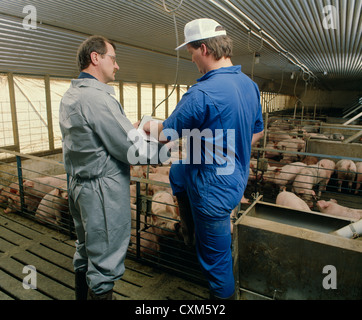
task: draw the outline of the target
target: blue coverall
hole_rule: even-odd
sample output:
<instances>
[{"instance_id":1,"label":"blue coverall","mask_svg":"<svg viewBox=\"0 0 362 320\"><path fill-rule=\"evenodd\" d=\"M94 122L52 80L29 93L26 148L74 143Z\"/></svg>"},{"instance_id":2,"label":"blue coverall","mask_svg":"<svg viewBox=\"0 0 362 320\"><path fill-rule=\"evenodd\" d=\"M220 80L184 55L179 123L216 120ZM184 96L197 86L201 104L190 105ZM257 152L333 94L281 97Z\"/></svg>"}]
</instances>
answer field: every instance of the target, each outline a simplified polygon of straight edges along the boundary
<instances>
[{"instance_id":1,"label":"blue coverall","mask_svg":"<svg viewBox=\"0 0 362 320\"><path fill-rule=\"evenodd\" d=\"M241 72L241 66L231 66L210 71L202 77L185 93L172 114L163 123L163 133L172 140L185 135L188 137L187 143L194 145L198 143L190 130L198 129L202 132L211 131L213 136L200 134L201 142L199 150L189 147L190 153L187 159L187 163L173 164L170 171L170 182L174 195L186 191L190 201L195 228L195 238L198 257L202 269L208 279L211 291L216 297L227 298L233 295L235 287L232 266L230 218L230 214L240 201L244 192L248 178L252 136L263 130L262 112L260 102L260 94L257 86L251 79Z\"/></svg>"}]
</instances>

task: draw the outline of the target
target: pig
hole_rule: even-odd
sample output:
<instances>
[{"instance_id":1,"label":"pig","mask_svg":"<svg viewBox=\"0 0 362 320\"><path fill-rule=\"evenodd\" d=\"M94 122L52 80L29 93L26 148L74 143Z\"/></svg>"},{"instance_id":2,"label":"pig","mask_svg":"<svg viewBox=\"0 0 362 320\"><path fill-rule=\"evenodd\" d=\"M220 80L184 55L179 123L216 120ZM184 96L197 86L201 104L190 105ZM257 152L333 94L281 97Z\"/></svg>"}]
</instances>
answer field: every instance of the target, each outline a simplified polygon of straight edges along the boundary
<instances>
[{"instance_id":1,"label":"pig","mask_svg":"<svg viewBox=\"0 0 362 320\"><path fill-rule=\"evenodd\" d=\"M276 204L294 209L298 210L307 211L311 211L307 203L301 199L296 195L294 193L285 191L285 188L283 188L283 191L279 193L276 199Z\"/></svg>"},{"instance_id":2,"label":"pig","mask_svg":"<svg viewBox=\"0 0 362 320\"><path fill-rule=\"evenodd\" d=\"M322 140L329 140L329 137L323 134L315 133L308 133L304 136L307 138L310 138Z\"/></svg>"},{"instance_id":3,"label":"pig","mask_svg":"<svg viewBox=\"0 0 362 320\"><path fill-rule=\"evenodd\" d=\"M280 186L280 191L285 186L293 181L298 173L302 170L307 165L301 162L295 162L290 164L289 164L282 167L270 167L270 169L273 168L273 170L270 170L264 173L263 179L267 182L270 182Z\"/></svg>"},{"instance_id":4,"label":"pig","mask_svg":"<svg viewBox=\"0 0 362 320\"><path fill-rule=\"evenodd\" d=\"M356 172L357 176L356 181L356 185L355 194L358 194L361 184L362 180L362 162L357 162L356 165Z\"/></svg>"},{"instance_id":5,"label":"pig","mask_svg":"<svg viewBox=\"0 0 362 320\"><path fill-rule=\"evenodd\" d=\"M303 199L307 203L309 207L313 207L313 201L316 197L316 195L313 189L312 189L315 184L317 184L317 171L315 168L309 167L304 167L299 173L294 180L292 189L294 193L295 193Z\"/></svg>"},{"instance_id":6,"label":"pig","mask_svg":"<svg viewBox=\"0 0 362 320\"><path fill-rule=\"evenodd\" d=\"M160 237L174 237L178 231L180 227L178 220L179 216L178 211L175 205L174 200L172 195L165 191L160 191L152 197L151 223L147 230L136 230L132 229L131 234L131 250L136 240L137 231L140 235L140 250L142 256L153 256L158 255L160 248Z\"/></svg>"},{"instance_id":7,"label":"pig","mask_svg":"<svg viewBox=\"0 0 362 320\"><path fill-rule=\"evenodd\" d=\"M169 175L170 170L170 166L159 166L153 169L153 173L163 174L165 175Z\"/></svg>"},{"instance_id":8,"label":"pig","mask_svg":"<svg viewBox=\"0 0 362 320\"><path fill-rule=\"evenodd\" d=\"M277 150L275 152L273 151L265 151L265 158L273 158L279 156L280 152L279 154L276 144L272 142L268 142L265 147L265 149L273 149Z\"/></svg>"},{"instance_id":9,"label":"pig","mask_svg":"<svg viewBox=\"0 0 362 320\"><path fill-rule=\"evenodd\" d=\"M19 188L19 184L17 183L12 183L8 186L3 186L0 190L0 203L8 203L8 199L11 193L15 194L18 192Z\"/></svg>"},{"instance_id":10,"label":"pig","mask_svg":"<svg viewBox=\"0 0 362 320\"><path fill-rule=\"evenodd\" d=\"M159 253L160 249L160 247L157 236L153 233L147 231L143 231L139 230L140 236L140 253L142 257L146 257L148 258L156 256L157 257ZM133 229L131 231L131 237L129 247L130 250L136 250L136 245L137 241L136 238L137 234L137 230Z\"/></svg>"},{"instance_id":11,"label":"pig","mask_svg":"<svg viewBox=\"0 0 362 320\"><path fill-rule=\"evenodd\" d=\"M321 196L321 192L326 190L326 186L329 182L330 178L334 171L336 165L335 165L334 161L327 159L321 159L316 165L312 165L311 167L315 167L317 171L317 181L315 182L319 183L318 196L319 197Z\"/></svg>"},{"instance_id":12,"label":"pig","mask_svg":"<svg viewBox=\"0 0 362 320\"><path fill-rule=\"evenodd\" d=\"M23 180L24 198L26 207L29 212L35 212L39 204L44 196L56 188L61 186L66 185L67 174L61 174L61 175L41 177L36 178L27 180ZM20 203L20 197L18 197L18 203Z\"/></svg>"},{"instance_id":13,"label":"pig","mask_svg":"<svg viewBox=\"0 0 362 320\"><path fill-rule=\"evenodd\" d=\"M61 224L62 214L68 212L68 193L66 189L68 187L65 185L54 189L46 195L42 199L36 211L35 217L39 219L42 223L45 221L54 224L59 225Z\"/></svg>"},{"instance_id":14,"label":"pig","mask_svg":"<svg viewBox=\"0 0 362 320\"><path fill-rule=\"evenodd\" d=\"M342 141L346 138L340 133L335 133L331 134L328 136L330 140L335 140Z\"/></svg>"},{"instance_id":15,"label":"pig","mask_svg":"<svg viewBox=\"0 0 362 320\"><path fill-rule=\"evenodd\" d=\"M148 169L150 173L154 173L154 168L151 166L150 165L147 169L147 165L140 165L138 166L131 166L130 169L130 176L133 177L141 178L145 176L147 172Z\"/></svg>"},{"instance_id":16,"label":"pig","mask_svg":"<svg viewBox=\"0 0 362 320\"><path fill-rule=\"evenodd\" d=\"M156 234L164 236L174 236L174 231L178 231L180 227L179 220L179 214L172 195L166 191L161 191L152 196L152 211L151 209L152 216L152 221L154 229Z\"/></svg>"},{"instance_id":17,"label":"pig","mask_svg":"<svg viewBox=\"0 0 362 320\"><path fill-rule=\"evenodd\" d=\"M271 142L278 143L280 141L288 139L292 138L291 137L289 134L285 134L272 131L268 133L268 141L273 141Z\"/></svg>"},{"instance_id":18,"label":"pig","mask_svg":"<svg viewBox=\"0 0 362 320\"><path fill-rule=\"evenodd\" d=\"M339 205L335 199L330 199L330 201L320 200L317 202L317 206L319 210L323 213L334 216L339 217L346 218L352 221L357 221L361 219L362 219L362 210L350 208Z\"/></svg>"},{"instance_id":19,"label":"pig","mask_svg":"<svg viewBox=\"0 0 362 320\"><path fill-rule=\"evenodd\" d=\"M348 160L344 159L339 161L338 161L336 165L336 169L338 173L338 191L341 192L342 184L344 180L348 180L348 185L349 191L351 191L353 182L355 179L357 169L355 164L352 160Z\"/></svg>"},{"instance_id":20,"label":"pig","mask_svg":"<svg viewBox=\"0 0 362 320\"><path fill-rule=\"evenodd\" d=\"M160 191L168 191L166 192L172 193L171 187L169 186L159 186L155 184L150 184L152 183L148 184L148 191L149 195L153 195ZM149 176L149 180L157 181L162 182L169 184L170 183L169 176L164 174L154 173L150 173ZM146 176L144 173L144 178L146 178Z\"/></svg>"},{"instance_id":21,"label":"pig","mask_svg":"<svg viewBox=\"0 0 362 320\"><path fill-rule=\"evenodd\" d=\"M249 168L249 172L248 183L250 180L250 182L260 178L261 177L261 173L258 174L257 166L258 162L258 160L256 159L251 159L250 161ZM269 165L266 163L267 170L269 170Z\"/></svg>"},{"instance_id":22,"label":"pig","mask_svg":"<svg viewBox=\"0 0 362 320\"><path fill-rule=\"evenodd\" d=\"M298 152L298 143L294 142L296 141L286 140L284 140L277 143L277 149L281 150L286 151ZM297 160L298 159L298 155L294 153L290 153L284 152L282 154L283 158L282 158L281 162L286 163L290 163ZM293 139L291 140L295 140L297 139Z\"/></svg>"},{"instance_id":23,"label":"pig","mask_svg":"<svg viewBox=\"0 0 362 320\"><path fill-rule=\"evenodd\" d=\"M306 156L303 160L302 162L306 164L306 165L310 165L317 164L318 162L318 158L313 156Z\"/></svg>"},{"instance_id":24,"label":"pig","mask_svg":"<svg viewBox=\"0 0 362 320\"><path fill-rule=\"evenodd\" d=\"M3 188L1 192L1 197L2 201L8 205L6 209L5 208L4 213L12 213L21 210L20 199L19 194L19 184L17 183L12 183L8 186L4 187Z\"/></svg>"},{"instance_id":25,"label":"pig","mask_svg":"<svg viewBox=\"0 0 362 320\"><path fill-rule=\"evenodd\" d=\"M291 143L295 145L296 145L297 151L300 152L304 152L305 150L305 141L303 139L297 138L290 138L288 139L282 140L286 143L290 142Z\"/></svg>"}]
</instances>

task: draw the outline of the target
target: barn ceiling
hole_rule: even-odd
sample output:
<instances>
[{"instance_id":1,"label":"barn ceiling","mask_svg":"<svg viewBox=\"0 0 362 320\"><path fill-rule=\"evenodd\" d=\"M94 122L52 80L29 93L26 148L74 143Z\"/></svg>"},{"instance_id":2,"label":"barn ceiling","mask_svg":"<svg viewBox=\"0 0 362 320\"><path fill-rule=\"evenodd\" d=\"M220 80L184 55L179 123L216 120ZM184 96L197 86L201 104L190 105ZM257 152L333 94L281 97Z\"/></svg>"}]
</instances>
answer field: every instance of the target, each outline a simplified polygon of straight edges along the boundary
<instances>
[{"instance_id":1,"label":"barn ceiling","mask_svg":"<svg viewBox=\"0 0 362 320\"><path fill-rule=\"evenodd\" d=\"M75 62L77 47L88 35L101 34L116 42L119 70L117 76L118 80L174 84L178 64L178 84L193 84L200 75L185 51L181 51L178 60L174 48L184 40L183 27L188 21L202 17L213 18L226 27L228 34L234 41L233 64L241 64L244 72L253 77L262 90L289 93L304 88L306 82L312 87L317 86L325 90L362 90L362 20L361 16L362 0L174 0L33 0L29 1L11 0L0 0L0 72L8 72L71 77L76 77L78 73ZM36 10L36 22L31 20L34 10L28 11L24 9L27 5ZM256 65L254 57L256 51L260 56L260 61ZM37 29L28 29L32 21Z\"/></svg>"}]
</instances>

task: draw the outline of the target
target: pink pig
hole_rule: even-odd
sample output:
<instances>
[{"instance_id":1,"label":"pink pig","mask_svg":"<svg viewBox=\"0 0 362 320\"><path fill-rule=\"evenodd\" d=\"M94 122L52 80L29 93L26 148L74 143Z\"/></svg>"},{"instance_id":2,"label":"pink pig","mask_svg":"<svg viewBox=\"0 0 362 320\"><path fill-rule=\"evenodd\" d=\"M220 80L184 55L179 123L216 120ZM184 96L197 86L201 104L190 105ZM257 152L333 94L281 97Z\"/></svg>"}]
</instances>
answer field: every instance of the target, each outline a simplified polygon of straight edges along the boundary
<instances>
[{"instance_id":1,"label":"pink pig","mask_svg":"<svg viewBox=\"0 0 362 320\"><path fill-rule=\"evenodd\" d=\"M315 184L317 184L317 172L315 168L309 167L304 167L300 172L295 179L293 183L293 192L294 192L304 200L306 201L309 207L313 207L313 201L316 197L316 195L313 189L312 189Z\"/></svg>"},{"instance_id":2,"label":"pink pig","mask_svg":"<svg viewBox=\"0 0 362 320\"><path fill-rule=\"evenodd\" d=\"M301 162L296 162L284 166L281 168L275 167L271 167L268 169L273 169L266 172L265 171L263 178L265 181L273 183L280 186L280 190L281 189L286 185L294 180L296 176L302 169L306 167L306 164L305 164Z\"/></svg>"},{"instance_id":3,"label":"pink pig","mask_svg":"<svg viewBox=\"0 0 362 320\"><path fill-rule=\"evenodd\" d=\"M62 217L62 214L68 213L68 194L66 188L68 186L64 185L62 187L56 188L43 197L37 209L35 216L37 218L42 222L46 221L53 224L60 225Z\"/></svg>"},{"instance_id":4,"label":"pink pig","mask_svg":"<svg viewBox=\"0 0 362 320\"><path fill-rule=\"evenodd\" d=\"M353 221L356 221L362 218L362 210L355 209L346 207L339 205L335 199L330 199L330 201L320 200L317 202L317 206L320 211L329 215L334 215L332 216L347 218Z\"/></svg>"},{"instance_id":5,"label":"pink pig","mask_svg":"<svg viewBox=\"0 0 362 320\"><path fill-rule=\"evenodd\" d=\"M174 235L173 231L178 231L180 225L178 221L179 217L177 208L176 208L173 196L169 193L165 191L161 191L152 196L152 220L155 231L159 235L173 236Z\"/></svg>"},{"instance_id":6,"label":"pink pig","mask_svg":"<svg viewBox=\"0 0 362 320\"><path fill-rule=\"evenodd\" d=\"M356 164L357 174L356 183L357 183L356 185L355 194L358 194L361 184L362 180L362 162L357 162Z\"/></svg>"},{"instance_id":7,"label":"pink pig","mask_svg":"<svg viewBox=\"0 0 362 320\"><path fill-rule=\"evenodd\" d=\"M276 199L276 204L298 210L307 211L311 211L307 203L300 198L296 195L294 193L285 191L285 188L284 191L278 194L277 198Z\"/></svg>"},{"instance_id":8,"label":"pink pig","mask_svg":"<svg viewBox=\"0 0 362 320\"><path fill-rule=\"evenodd\" d=\"M357 169L355 164L352 160L348 160L345 159L338 161L336 165L336 170L338 170L338 184L339 186L338 191L341 192L342 184L344 180L347 180L349 189L351 190L353 182L354 181Z\"/></svg>"}]
</instances>

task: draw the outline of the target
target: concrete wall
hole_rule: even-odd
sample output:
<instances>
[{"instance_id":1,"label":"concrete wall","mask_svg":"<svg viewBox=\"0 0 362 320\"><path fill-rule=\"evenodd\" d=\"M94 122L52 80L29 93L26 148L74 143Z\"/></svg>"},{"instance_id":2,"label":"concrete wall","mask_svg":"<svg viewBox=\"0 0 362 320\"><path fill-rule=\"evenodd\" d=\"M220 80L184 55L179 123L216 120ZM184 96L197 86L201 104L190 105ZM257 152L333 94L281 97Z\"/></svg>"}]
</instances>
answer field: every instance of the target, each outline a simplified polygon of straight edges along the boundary
<instances>
[{"instance_id":1,"label":"concrete wall","mask_svg":"<svg viewBox=\"0 0 362 320\"><path fill-rule=\"evenodd\" d=\"M336 156L362 159L362 144L356 143L349 143L345 144L341 142L337 141L321 140L312 139L307 141L307 151L305 152L319 154Z\"/></svg>"},{"instance_id":2,"label":"concrete wall","mask_svg":"<svg viewBox=\"0 0 362 320\"><path fill-rule=\"evenodd\" d=\"M343 109L351 106L356 101L357 97L362 95L362 92L352 91L329 91L311 90L307 90L306 94L303 93L301 96L301 99L306 107L311 106L317 105L318 111L321 108Z\"/></svg>"}]
</instances>

